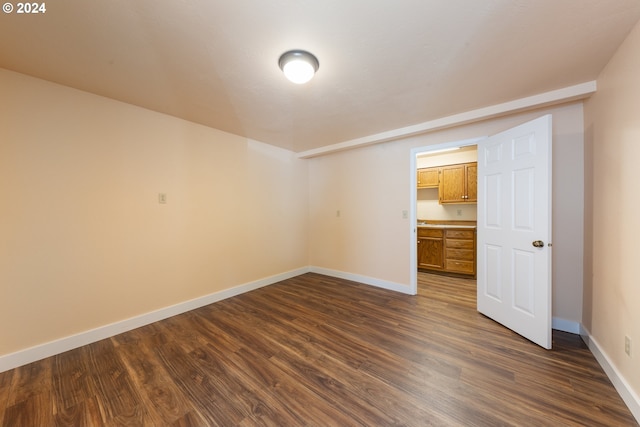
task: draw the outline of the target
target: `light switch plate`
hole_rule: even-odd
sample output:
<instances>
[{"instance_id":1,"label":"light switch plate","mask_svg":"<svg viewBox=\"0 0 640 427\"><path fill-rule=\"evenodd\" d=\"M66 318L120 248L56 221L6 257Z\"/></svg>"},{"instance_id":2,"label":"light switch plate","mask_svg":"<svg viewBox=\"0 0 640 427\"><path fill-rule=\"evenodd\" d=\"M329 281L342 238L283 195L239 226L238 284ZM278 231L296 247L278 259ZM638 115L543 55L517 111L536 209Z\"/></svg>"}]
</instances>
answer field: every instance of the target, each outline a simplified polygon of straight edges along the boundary
<instances>
[{"instance_id":1,"label":"light switch plate","mask_svg":"<svg viewBox=\"0 0 640 427\"><path fill-rule=\"evenodd\" d=\"M631 356L631 339L627 336L625 336L625 353L629 356Z\"/></svg>"}]
</instances>

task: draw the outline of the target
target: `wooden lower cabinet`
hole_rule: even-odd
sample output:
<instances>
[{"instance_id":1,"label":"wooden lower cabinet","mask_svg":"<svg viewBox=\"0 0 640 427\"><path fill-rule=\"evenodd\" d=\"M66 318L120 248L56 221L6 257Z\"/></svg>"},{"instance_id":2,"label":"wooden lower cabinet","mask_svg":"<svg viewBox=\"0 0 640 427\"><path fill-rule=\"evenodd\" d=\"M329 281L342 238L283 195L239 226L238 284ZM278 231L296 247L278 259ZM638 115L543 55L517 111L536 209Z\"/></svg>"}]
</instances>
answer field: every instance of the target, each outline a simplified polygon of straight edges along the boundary
<instances>
[{"instance_id":1,"label":"wooden lower cabinet","mask_svg":"<svg viewBox=\"0 0 640 427\"><path fill-rule=\"evenodd\" d=\"M476 233L474 229L438 228L418 227L418 268L428 270L449 273L461 274L475 276L476 272Z\"/></svg>"},{"instance_id":2,"label":"wooden lower cabinet","mask_svg":"<svg viewBox=\"0 0 640 427\"><path fill-rule=\"evenodd\" d=\"M441 270L444 268L444 242L443 240L444 234L442 229L424 228L418 228L418 268Z\"/></svg>"},{"instance_id":3,"label":"wooden lower cabinet","mask_svg":"<svg viewBox=\"0 0 640 427\"><path fill-rule=\"evenodd\" d=\"M445 264L445 270L449 272L464 274L475 275L476 271L476 260L475 254L476 250L475 237L475 230L471 229L445 229L445 246L444 250Z\"/></svg>"}]
</instances>

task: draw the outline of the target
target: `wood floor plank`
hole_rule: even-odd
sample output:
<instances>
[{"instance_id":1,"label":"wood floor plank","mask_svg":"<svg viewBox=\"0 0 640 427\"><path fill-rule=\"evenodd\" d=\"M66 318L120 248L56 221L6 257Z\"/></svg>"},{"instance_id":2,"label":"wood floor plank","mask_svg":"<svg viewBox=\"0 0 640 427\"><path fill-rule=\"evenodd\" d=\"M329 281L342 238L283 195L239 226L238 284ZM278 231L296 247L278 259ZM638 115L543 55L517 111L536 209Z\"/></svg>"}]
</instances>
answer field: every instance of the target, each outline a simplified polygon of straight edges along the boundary
<instances>
[{"instance_id":1,"label":"wood floor plank","mask_svg":"<svg viewBox=\"0 0 640 427\"><path fill-rule=\"evenodd\" d=\"M12 379L16 370L12 370L7 371L3 372L0 372L0 424L1 426L4 418L4 414L8 405L8 402L11 391Z\"/></svg>"},{"instance_id":2,"label":"wood floor plank","mask_svg":"<svg viewBox=\"0 0 640 427\"><path fill-rule=\"evenodd\" d=\"M229 426L238 425L246 416L246 408L236 405L237 393L228 393L233 384L220 384L216 376L221 370L207 370L203 368L197 358L189 353L185 353L181 347L174 343L170 343L157 349L158 354L172 380L179 386L183 393L187 397L209 425L222 426Z\"/></svg>"},{"instance_id":3,"label":"wood floor plank","mask_svg":"<svg viewBox=\"0 0 640 427\"><path fill-rule=\"evenodd\" d=\"M50 384L52 359L48 358L33 363L16 368L12 379L11 392L7 400L7 407L10 407L28 399L34 395L42 396L50 393L51 389L51 382Z\"/></svg>"},{"instance_id":4,"label":"wood floor plank","mask_svg":"<svg viewBox=\"0 0 640 427\"><path fill-rule=\"evenodd\" d=\"M272 408L279 411L292 421L281 425L354 425L353 419L336 408L331 402L321 401L317 395L307 387L305 387L277 366L271 358L265 358L261 354L253 352L251 348L245 348L231 356L232 361L245 381L253 388L262 390L265 396L269 401ZM314 402L313 406L308 404Z\"/></svg>"},{"instance_id":5,"label":"wood floor plank","mask_svg":"<svg viewBox=\"0 0 640 427\"><path fill-rule=\"evenodd\" d=\"M238 354L220 351L220 348L210 344L193 354L200 360L203 367L208 368L214 363L213 370L219 370L223 372L216 378L223 383L233 386L226 389L225 394L235 396L236 405L241 404L245 412L245 417L241 424L256 425L256 424L291 425L300 424L298 419L275 399L272 389L266 389L258 384L244 372L238 368ZM255 354L256 359L267 365L271 365L270 360L264 360L261 355Z\"/></svg>"},{"instance_id":6,"label":"wood floor plank","mask_svg":"<svg viewBox=\"0 0 640 427\"><path fill-rule=\"evenodd\" d=\"M142 400L133 380L129 374L114 346L112 340L106 339L87 346L88 356L87 366L92 374L96 389L96 395L105 424L113 424L133 426L150 425L156 420L151 416L147 408L142 405Z\"/></svg>"},{"instance_id":7,"label":"wood floor plank","mask_svg":"<svg viewBox=\"0 0 640 427\"><path fill-rule=\"evenodd\" d=\"M93 398L96 393L96 389L94 381L90 374L87 364L88 357L87 348L84 347L75 351L70 351L59 354L52 358L52 390L53 396L54 414L62 414L69 408L76 408L82 405L85 401Z\"/></svg>"},{"instance_id":8,"label":"wood floor plank","mask_svg":"<svg viewBox=\"0 0 640 427\"><path fill-rule=\"evenodd\" d=\"M209 425L202 417L199 413L193 411L185 414L181 417L170 424L165 424L171 427L194 427L205 426Z\"/></svg>"},{"instance_id":9,"label":"wood floor plank","mask_svg":"<svg viewBox=\"0 0 640 427\"><path fill-rule=\"evenodd\" d=\"M156 424L165 423L172 423L184 417L189 413L194 412L194 408L173 381L169 381L169 376L155 354L155 349L159 345L147 340L147 336L152 335L157 337L161 334L150 330L157 329L154 324L146 327L125 333L115 337L116 349L119 353L128 372L140 394L142 404L153 416L152 418Z\"/></svg>"},{"instance_id":10,"label":"wood floor plank","mask_svg":"<svg viewBox=\"0 0 640 427\"><path fill-rule=\"evenodd\" d=\"M299 364L294 368L294 372L305 372L304 378L294 376L299 384L305 384L317 394L324 395L327 388L340 382L339 389L348 389L346 395L340 395L334 391L327 393L337 402L342 402L356 398L360 400L360 404L369 407L369 411L376 413L375 418L369 419L367 425L392 425L396 423L393 418L386 418L387 414L381 412L370 402L365 402L369 395L377 389L384 388L385 384L381 383L374 384L374 378L369 378L364 387L361 383L366 377L357 372L357 365L355 369L350 363L342 361L347 352L342 352L339 358L333 359L331 364L327 363L327 352L319 352L314 343L318 340L318 334L311 334L292 328L292 320L286 318L279 319L271 318L269 311L265 310L263 305L257 305L250 311L235 311L234 319L252 323L247 317L254 316L262 322L262 329L267 332L266 337L273 341L274 348L281 346L281 351L269 358L269 363L274 363L283 371L287 371L291 377L291 364ZM392 408L398 417L404 405L400 404ZM393 394L393 390L388 389L386 393L379 393L378 396L388 396ZM323 366L329 365L320 372L314 370L313 366ZM353 387L357 385L359 393ZM338 382L334 377L341 378ZM319 389L317 381L321 383ZM324 359L321 364L319 359ZM335 404L341 407L341 403ZM323 345L324 350L328 348Z\"/></svg>"},{"instance_id":11,"label":"wood floor plank","mask_svg":"<svg viewBox=\"0 0 640 427\"><path fill-rule=\"evenodd\" d=\"M93 397L79 402L71 406L58 410L54 414L54 425L61 427L94 426L99 427L105 426L104 417L100 409L100 405L95 397Z\"/></svg>"},{"instance_id":12,"label":"wood floor plank","mask_svg":"<svg viewBox=\"0 0 640 427\"><path fill-rule=\"evenodd\" d=\"M5 412L2 427L10 427L49 426L54 425L54 420L51 396L48 392L39 392L34 393L29 393L12 405L8 406Z\"/></svg>"},{"instance_id":13,"label":"wood floor plank","mask_svg":"<svg viewBox=\"0 0 640 427\"><path fill-rule=\"evenodd\" d=\"M637 426L638 424L585 344L575 335L553 331L553 350L545 350L476 312L475 280L418 273L418 296L409 296L311 272L104 340L0 374L0 426L239 426L602 426Z\"/></svg>"}]
</instances>

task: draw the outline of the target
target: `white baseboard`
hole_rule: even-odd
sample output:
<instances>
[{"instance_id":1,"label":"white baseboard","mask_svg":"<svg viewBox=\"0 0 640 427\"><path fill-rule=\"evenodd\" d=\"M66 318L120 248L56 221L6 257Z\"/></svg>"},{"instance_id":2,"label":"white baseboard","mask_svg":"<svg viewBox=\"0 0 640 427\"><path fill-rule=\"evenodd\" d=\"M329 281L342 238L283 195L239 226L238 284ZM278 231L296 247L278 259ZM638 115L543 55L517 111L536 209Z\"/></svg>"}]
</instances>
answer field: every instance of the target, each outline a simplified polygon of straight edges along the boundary
<instances>
[{"instance_id":1,"label":"white baseboard","mask_svg":"<svg viewBox=\"0 0 640 427\"><path fill-rule=\"evenodd\" d=\"M591 336L589 331L581 325L581 329L580 334L584 341L587 345L598 362L601 366L612 383L638 423L640 423L640 398L620 373L607 355L600 347L595 339Z\"/></svg>"},{"instance_id":2,"label":"white baseboard","mask_svg":"<svg viewBox=\"0 0 640 427\"><path fill-rule=\"evenodd\" d=\"M564 319L554 317L552 320L552 329L570 333L575 334L580 334L581 323L573 321L569 321Z\"/></svg>"},{"instance_id":3,"label":"white baseboard","mask_svg":"<svg viewBox=\"0 0 640 427\"><path fill-rule=\"evenodd\" d=\"M407 294L412 295L411 287L408 285L387 281L366 276L329 269L311 266L308 271L329 276L362 283L372 286Z\"/></svg>"},{"instance_id":4,"label":"white baseboard","mask_svg":"<svg viewBox=\"0 0 640 427\"><path fill-rule=\"evenodd\" d=\"M56 340L5 355L0 356L0 372L2 372L76 348L161 320L192 310L238 295L294 277L311 271L305 267L240 285L221 291L180 303L144 314Z\"/></svg>"}]
</instances>

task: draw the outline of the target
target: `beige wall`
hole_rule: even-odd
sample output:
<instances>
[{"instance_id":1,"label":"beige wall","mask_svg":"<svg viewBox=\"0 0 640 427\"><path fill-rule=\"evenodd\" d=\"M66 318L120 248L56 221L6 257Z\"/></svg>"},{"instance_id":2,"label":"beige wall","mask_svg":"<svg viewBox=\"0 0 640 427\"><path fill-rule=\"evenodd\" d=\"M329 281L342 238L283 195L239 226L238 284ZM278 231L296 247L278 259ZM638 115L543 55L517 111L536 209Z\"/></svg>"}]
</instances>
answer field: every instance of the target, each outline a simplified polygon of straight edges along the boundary
<instances>
[{"instance_id":1,"label":"beige wall","mask_svg":"<svg viewBox=\"0 0 640 427\"><path fill-rule=\"evenodd\" d=\"M310 212L310 264L317 267L380 279L409 287L410 269L411 226L408 219L403 219L402 212L409 209L411 199L416 193L410 189L410 151L414 148L494 134L548 113L553 114L553 228L553 281L553 314L555 318L580 323L582 316L583 151L583 104L577 103L488 121L412 138L346 151L311 159L309 164ZM340 217L335 214L340 209Z\"/></svg>"},{"instance_id":2,"label":"beige wall","mask_svg":"<svg viewBox=\"0 0 640 427\"><path fill-rule=\"evenodd\" d=\"M292 153L178 119L0 69L0 347L0 356L255 280L307 266L307 164ZM157 193L166 192L168 204L158 204Z\"/></svg>"},{"instance_id":3,"label":"beige wall","mask_svg":"<svg viewBox=\"0 0 640 427\"><path fill-rule=\"evenodd\" d=\"M592 193L586 208L587 262L585 266L584 325L603 352L638 396L640 392L640 283L638 272L640 250L638 235L640 228L640 208L638 162L640 155L640 56L640 24L638 24L600 75L598 79L598 91L585 105L585 118L587 145L590 149L587 158L587 187ZM625 334L632 339L632 358L624 354L624 340Z\"/></svg>"}]
</instances>

